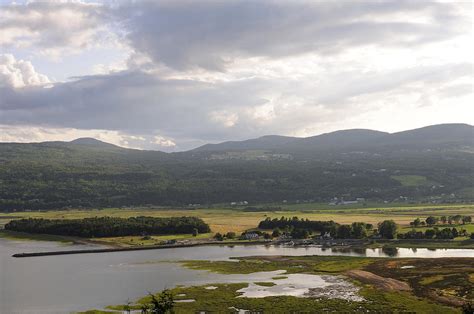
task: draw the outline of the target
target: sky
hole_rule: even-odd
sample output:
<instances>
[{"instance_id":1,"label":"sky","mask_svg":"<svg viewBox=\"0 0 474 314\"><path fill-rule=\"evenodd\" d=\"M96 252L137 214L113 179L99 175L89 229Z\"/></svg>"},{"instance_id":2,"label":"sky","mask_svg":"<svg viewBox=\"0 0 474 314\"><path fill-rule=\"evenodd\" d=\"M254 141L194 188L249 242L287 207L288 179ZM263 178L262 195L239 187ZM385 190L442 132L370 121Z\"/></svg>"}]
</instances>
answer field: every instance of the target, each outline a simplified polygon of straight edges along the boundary
<instances>
[{"instance_id":1,"label":"sky","mask_svg":"<svg viewBox=\"0 0 474 314\"><path fill-rule=\"evenodd\" d=\"M188 150L206 143L248 139L271 134L305 137L342 129L362 128L393 132L442 123L474 123L473 70L473 2L400 0L394 1L200 1L53 1L45 2L0 0L0 142L33 142L91 137L126 147L167 151Z\"/></svg>"}]
</instances>

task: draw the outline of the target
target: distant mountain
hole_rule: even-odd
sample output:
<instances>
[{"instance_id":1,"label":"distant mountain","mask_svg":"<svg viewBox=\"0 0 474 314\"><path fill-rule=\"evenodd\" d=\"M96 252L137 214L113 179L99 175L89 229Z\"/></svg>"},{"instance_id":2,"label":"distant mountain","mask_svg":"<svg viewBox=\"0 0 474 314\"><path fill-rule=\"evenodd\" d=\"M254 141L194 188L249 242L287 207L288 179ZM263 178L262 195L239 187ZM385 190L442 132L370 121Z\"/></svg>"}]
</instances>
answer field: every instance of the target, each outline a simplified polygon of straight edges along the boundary
<instances>
[{"instance_id":1,"label":"distant mountain","mask_svg":"<svg viewBox=\"0 0 474 314\"><path fill-rule=\"evenodd\" d=\"M280 148L289 151L293 150L296 151L300 150L307 151L335 151L355 149L363 145L382 138L389 133L364 129L351 129L349 130L344 130L327 133L302 139L293 145L287 148Z\"/></svg>"},{"instance_id":2,"label":"distant mountain","mask_svg":"<svg viewBox=\"0 0 474 314\"><path fill-rule=\"evenodd\" d=\"M394 133L377 140L372 143L374 145L395 146L416 147L424 147L431 146L440 148L447 145L459 145L474 146L474 126L466 124L439 124L401 132Z\"/></svg>"},{"instance_id":3,"label":"distant mountain","mask_svg":"<svg viewBox=\"0 0 474 314\"><path fill-rule=\"evenodd\" d=\"M195 152L220 152L231 151L264 150L280 153L295 153L347 152L352 150L365 151L372 151L392 149L412 149L441 148L457 146L474 146L474 126L463 124L440 124L407 131L399 132L392 134L378 131L362 129L354 129L338 131L305 138L288 137L280 136L266 136L251 140L225 142L218 144L208 144L194 149Z\"/></svg>"},{"instance_id":4,"label":"distant mountain","mask_svg":"<svg viewBox=\"0 0 474 314\"><path fill-rule=\"evenodd\" d=\"M335 197L351 200L363 198L378 201L470 202L474 200L474 126L462 124L444 124L391 134L369 130L345 130L304 138L269 136L244 141L207 145L188 152L172 153L128 149L90 138L82 138L69 142L15 143L0 143L0 211L76 208L92 208L153 205L186 206L190 204L220 204L246 200L250 204L307 201L328 202Z\"/></svg>"},{"instance_id":5,"label":"distant mountain","mask_svg":"<svg viewBox=\"0 0 474 314\"><path fill-rule=\"evenodd\" d=\"M192 151L218 151L247 150L271 150L280 148L280 147L294 143L301 139L300 138L283 136L273 135L267 135L255 139L251 139L242 141L229 141L218 144L206 144L195 149Z\"/></svg>"},{"instance_id":6,"label":"distant mountain","mask_svg":"<svg viewBox=\"0 0 474 314\"><path fill-rule=\"evenodd\" d=\"M79 145L89 146L98 147L109 147L121 148L121 147L105 142L92 138L85 137L83 138L78 138L69 142L70 144Z\"/></svg>"}]
</instances>

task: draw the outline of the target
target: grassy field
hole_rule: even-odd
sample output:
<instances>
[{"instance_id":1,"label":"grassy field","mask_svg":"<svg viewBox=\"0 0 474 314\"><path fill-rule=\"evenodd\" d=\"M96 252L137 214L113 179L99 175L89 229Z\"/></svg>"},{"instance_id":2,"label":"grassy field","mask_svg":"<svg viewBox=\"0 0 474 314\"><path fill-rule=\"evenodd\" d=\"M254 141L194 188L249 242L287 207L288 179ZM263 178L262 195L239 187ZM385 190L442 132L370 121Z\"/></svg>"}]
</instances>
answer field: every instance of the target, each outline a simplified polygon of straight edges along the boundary
<instances>
[{"instance_id":1,"label":"grassy field","mask_svg":"<svg viewBox=\"0 0 474 314\"><path fill-rule=\"evenodd\" d=\"M273 218L298 216L298 217L313 220L333 220L342 224L349 224L357 221L375 224L387 219L393 219L402 227L402 231L408 231L410 222L417 218L424 219L429 216L446 216L459 214L464 215L474 215L474 204L458 205L419 205L393 204L389 206L385 204L370 204L365 207L361 204L347 206L330 206L326 204L306 204L298 204L282 205L280 210L250 212L237 208L183 209L110 209L96 210L73 210L30 212L18 212L0 215L0 227L12 219L32 217L37 218L60 219L68 219L107 216L124 218L138 216L165 217L196 216L201 218L210 225L212 233L225 233L231 231L239 233L256 227L260 221L268 217ZM100 239L106 242L124 246L157 244L161 241L172 239L182 239L191 238L191 235L172 235L170 236L154 236L148 240L144 240L140 237L121 237ZM37 235L29 236L25 234L20 234L19 239L42 239ZM6 237L15 238L16 234L1 232L0 237ZM463 226L470 232L474 232L474 225ZM201 239L212 235L198 235Z\"/></svg>"},{"instance_id":2,"label":"grassy field","mask_svg":"<svg viewBox=\"0 0 474 314\"><path fill-rule=\"evenodd\" d=\"M403 186L411 187L422 186L426 186L435 184L435 182L429 181L425 176L415 175L400 175L396 176L391 176L391 178L396 180L400 182Z\"/></svg>"}]
</instances>

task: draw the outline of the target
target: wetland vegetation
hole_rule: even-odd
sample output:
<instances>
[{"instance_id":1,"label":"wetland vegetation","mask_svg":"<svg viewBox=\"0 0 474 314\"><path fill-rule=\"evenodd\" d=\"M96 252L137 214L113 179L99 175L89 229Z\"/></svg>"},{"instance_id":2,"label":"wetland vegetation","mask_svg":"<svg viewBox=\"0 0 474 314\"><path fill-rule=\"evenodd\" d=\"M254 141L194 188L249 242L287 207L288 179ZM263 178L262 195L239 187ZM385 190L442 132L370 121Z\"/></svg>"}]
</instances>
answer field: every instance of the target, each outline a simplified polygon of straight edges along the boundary
<instances>
[{"instance_id":1,"label":"wetland vegetation","mask_svg":"<svg viewBox=\"0 0 474 314\"><path fill-rule=\"evenodd\" d=\"M442 313L460 313L464 305L474 301L474 280L474 260L469 258L413 259L362 258L358 257L291 256L240 257L233 261L189 261L182 263L186 267L228 274L248 274L260 272L284 271L285 276L274 276L273 281L211 284L200 286L181 286L170 290L177 300L194 300L190 302L176 303L174 309L175 313L185 313L203 311L207 313L220 312L224 309L236 309L243 309L252 312L274 313L305 312L309 309L313 312L391 312ZM243 292L251 285L260 285L262 289L275 289L279 279L285 280L290 274L326 275L344 278L358 287L357 292L361 299L349 301L334 297L312 297L309 292L300 296L243 297ZM149 302L149 296L136 301L131 308L138 309L145 303ZM108 306L108 310L122 311L126 305ZM99 310L93 310L86 313L103 313Z\"/></svg>"}]
</instances>

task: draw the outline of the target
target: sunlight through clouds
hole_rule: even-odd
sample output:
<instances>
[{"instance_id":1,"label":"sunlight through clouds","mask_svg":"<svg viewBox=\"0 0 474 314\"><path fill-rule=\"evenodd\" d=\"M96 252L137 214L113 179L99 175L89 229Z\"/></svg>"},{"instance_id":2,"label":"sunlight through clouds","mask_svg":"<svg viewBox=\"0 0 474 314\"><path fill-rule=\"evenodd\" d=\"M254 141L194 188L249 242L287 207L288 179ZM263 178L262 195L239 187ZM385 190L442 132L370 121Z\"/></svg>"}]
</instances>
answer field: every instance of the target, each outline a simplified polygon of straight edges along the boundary
<instances>
[{"instance_id":1,"label":"sunlight through clouds","mask_svg":"<svg viewBox=\"0 0 474 314\"><path fill-rule=\"evenodd\" d=\"M20 125L31 131L31 138L66 139L61 133L47 130L67 130L68 138L88 134L98 138L102 131L110 142L130 147L173 151L190 149L203 143L245 139L271 134L309 136L339 129L370 128L386 131L396 131L444 122L473 123L473 73L472 6L465 3L392 1L343 3L294 1L288 2L259 2L241 1L209 2L139 1L135 2L39 2L0 5L0 43L3 54L0 58L0 124L15 131ZM24 140L27 135L13 131L1 138Z\"/></svg>"}]
</instances>

